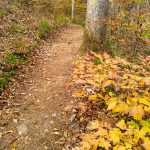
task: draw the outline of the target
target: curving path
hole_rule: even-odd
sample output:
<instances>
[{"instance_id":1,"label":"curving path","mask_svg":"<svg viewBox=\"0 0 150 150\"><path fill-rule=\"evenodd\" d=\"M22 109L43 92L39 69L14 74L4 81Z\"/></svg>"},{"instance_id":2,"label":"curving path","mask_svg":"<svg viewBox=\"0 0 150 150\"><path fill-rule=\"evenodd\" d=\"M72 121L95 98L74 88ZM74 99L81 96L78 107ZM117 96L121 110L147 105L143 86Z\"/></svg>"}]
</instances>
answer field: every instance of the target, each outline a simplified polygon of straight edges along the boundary
<instances>
[{"instance_id":1,"label":"curving path","mask_svg":"<svg viewBox=\"0 0 150 150\"><path fill-rule=\"evenodd\" d=\"M11 89L12 96L10 97L8 105L2 113L7 115L8 117L9 115L7 124L0 128L0 150L14 149L15 150L42 150L46 149L51 150L58 150L63 148L64 140L63 135L65 134L63 131L68 120L69 120L66 115L63 111L65 107L71 99L71 97L67 90L69 86L69 82L71 79L70 75L74 60L78 57L78 51L82 41L83 34L83 30L79 25L70 24L65 30L58 34L57 38L51 43L51 40L44 41L43 47L41 48L38 56L34 62L25 73L20 74L24 79L21 81L16 80L13 85ZM5 112L9 112L8 114Z\"/></svg>"}]
</instances>

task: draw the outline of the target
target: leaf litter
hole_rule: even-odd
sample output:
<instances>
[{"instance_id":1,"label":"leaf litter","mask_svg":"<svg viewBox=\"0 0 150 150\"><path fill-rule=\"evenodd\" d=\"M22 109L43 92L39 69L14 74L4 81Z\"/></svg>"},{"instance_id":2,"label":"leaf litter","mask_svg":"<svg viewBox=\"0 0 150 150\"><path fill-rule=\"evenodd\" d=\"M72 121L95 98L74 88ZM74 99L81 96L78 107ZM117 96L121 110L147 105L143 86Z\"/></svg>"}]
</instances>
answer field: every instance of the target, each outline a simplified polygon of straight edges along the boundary
<instances>
[{"instance_id":1,"label":"leaf litter","mask_svg":"<svg viewBox=\"0 0 150 150\"><path fill-rule=\"evenodd\" d=\"M150 149L150 58L149 56L141 61L140 63L136 64L128 62L127 60L120 57L111 58L107 53L99 54L90 51L90 55L84 56L79 60L77 62L73 70L73 80L76 87L75 95L74 93L73 96L76 97L77 101L76 109L78 110L76 115L77 119L77 123L82 131L76 136L76 142L72 149L89 150L105 149L122 150L128 150L132 149L139 150L143 149L148 150ZM84 108L80 107L80 103L84 104ZM97 59L101 60L96 62ZM89 92L89 88L91 92Z\"/></svg>"}]
</instances>

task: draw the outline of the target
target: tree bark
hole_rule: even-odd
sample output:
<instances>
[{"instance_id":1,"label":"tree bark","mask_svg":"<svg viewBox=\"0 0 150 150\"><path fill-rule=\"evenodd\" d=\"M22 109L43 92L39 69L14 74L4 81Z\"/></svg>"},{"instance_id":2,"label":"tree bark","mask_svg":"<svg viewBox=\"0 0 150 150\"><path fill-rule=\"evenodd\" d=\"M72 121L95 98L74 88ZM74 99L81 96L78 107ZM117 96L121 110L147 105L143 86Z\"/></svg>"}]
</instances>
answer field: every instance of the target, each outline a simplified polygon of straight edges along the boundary
<instances>
[{"instance_id":1,"label":"tree bark","mask_svg":"<svg viewBox=\"0 0 150 150\"><path fill-rule=\"evenodd\" d=\"M105 38L105 34L106 34L107 27L104 22L108 15L109 4L109 0L88 0L87 3L87 12L86 19L85 36L85 42L87 42L89 43L83 43L86 44L92 43L89 45L91 49L93 44L94 44L98 45L104 42ZM87 40L88 38L88 41Z\"/></svg>"}]
</instances>

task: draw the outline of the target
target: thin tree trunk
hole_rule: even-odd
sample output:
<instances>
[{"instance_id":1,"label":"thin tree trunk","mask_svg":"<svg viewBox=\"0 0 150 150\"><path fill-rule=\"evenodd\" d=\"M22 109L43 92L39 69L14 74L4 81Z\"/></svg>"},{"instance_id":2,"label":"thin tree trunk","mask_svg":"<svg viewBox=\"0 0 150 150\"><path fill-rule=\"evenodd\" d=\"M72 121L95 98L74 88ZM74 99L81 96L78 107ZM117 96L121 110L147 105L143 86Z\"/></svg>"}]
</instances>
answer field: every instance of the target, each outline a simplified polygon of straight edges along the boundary
<instances>
[{"instance_id":1,"label":"thin tree trunk","mask_svg":"<svg viewBox=\"0 0 150 150\"><path fill-rule=\"evenodd\" d=\"M74 0L72 0L72 21L74 18Z\"/></svg>"}]
</instances>

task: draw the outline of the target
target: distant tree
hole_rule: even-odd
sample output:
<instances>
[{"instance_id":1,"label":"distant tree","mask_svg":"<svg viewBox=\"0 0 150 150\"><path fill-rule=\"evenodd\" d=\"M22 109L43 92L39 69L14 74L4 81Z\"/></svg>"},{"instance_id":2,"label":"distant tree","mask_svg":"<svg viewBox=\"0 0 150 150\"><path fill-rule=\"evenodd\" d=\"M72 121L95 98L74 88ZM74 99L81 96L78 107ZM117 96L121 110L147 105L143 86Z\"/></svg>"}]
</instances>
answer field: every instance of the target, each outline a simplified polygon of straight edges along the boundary
<instances>
[{"instance_id":1,"label":"distant tree","mask_svg":"<svg viewBox=\"0 0 150 150\"><path fill-rule=\"evenodd\" d=\"M74 18L74 0L72 0L72 21Z\"/></svg>"}]
</instances>

